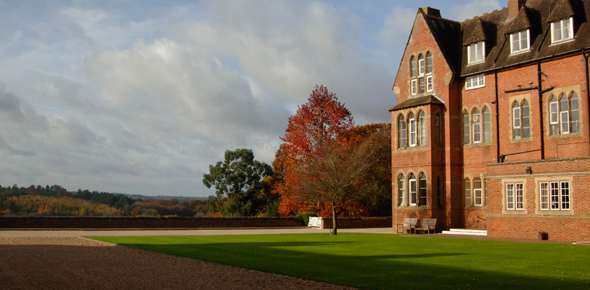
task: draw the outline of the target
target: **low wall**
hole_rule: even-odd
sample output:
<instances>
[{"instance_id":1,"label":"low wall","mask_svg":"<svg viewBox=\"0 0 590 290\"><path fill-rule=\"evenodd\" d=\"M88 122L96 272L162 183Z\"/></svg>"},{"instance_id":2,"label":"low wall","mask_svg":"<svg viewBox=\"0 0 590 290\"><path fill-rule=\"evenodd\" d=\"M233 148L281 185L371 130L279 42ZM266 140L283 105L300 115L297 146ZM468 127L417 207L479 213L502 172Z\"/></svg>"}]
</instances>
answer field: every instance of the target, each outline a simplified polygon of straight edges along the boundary
<instances>
[{"instance_id":1,"label":"low wall","mask_svg":"<svg viewBox=\"0 0 590 290\"><path fill-rule=\"evenodd\" d=\"M360 217L358 218L337 218L337 227L342 229L343 228L373 228L388 227L392 227L392 217ZM322 218L322 226L321 228L325 229L332 228L332 218Z\"/></svg>"},{"instance_id":2,"label":"low wall","mask_svg":"<svg viewBox=\"0 0 590 290\"><path fill-rule=\"evenodd\" d=\"M228 218L220 217L184 218L180 217L170 218L144 217L38 217L0 217L0 228L88 228L212 228L235 227L298 227L305 226L299 221L294 218Z\"/></svg>"}]
</instances>

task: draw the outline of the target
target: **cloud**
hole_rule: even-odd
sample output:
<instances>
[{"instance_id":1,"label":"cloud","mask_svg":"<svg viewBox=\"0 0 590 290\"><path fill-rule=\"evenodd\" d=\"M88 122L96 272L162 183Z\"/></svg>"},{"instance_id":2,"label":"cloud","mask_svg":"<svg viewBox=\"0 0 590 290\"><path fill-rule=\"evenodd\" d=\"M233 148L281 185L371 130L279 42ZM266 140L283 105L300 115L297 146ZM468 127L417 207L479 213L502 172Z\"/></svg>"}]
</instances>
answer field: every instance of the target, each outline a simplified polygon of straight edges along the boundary
<instances>
[{"instance_id":1,"label":"cloud","mask_svg":"<svg viewBox=\"0 0 590 290\"><path fill-rule=\"evenodd\" d=\"M500 4L499 0L486 0L482 1L478 0L474 0L466 4L460 5L454 4L451 9L451 12L448 18L458 21L463 21L483 14L492 12L494 10L501 9L502 5Z\"/></svg>"}]
</instances>

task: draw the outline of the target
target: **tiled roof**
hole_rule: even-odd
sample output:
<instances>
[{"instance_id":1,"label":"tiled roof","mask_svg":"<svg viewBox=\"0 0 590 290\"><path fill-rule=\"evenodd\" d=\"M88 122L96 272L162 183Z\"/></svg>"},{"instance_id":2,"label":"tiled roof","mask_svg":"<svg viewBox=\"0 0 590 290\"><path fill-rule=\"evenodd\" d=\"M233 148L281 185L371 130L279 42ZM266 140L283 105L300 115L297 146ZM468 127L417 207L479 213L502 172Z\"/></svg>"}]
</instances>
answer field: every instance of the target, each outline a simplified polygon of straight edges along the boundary
<instances>
[{"instance_id":1,"label":"tiled roof","mask_svg":"<svg viewBox=\"0 0 590 290\"><path fill-rule=\"evenodd\" d=\"M467 76L504 67L530 62L560 54L577 51L586 48L590 48L590 24L587 20L587 16L590 15L590 0L527 0L515 18L508 19L508 8L501 9L460 23L440 18L426 15L427 22L445 57L455 72L462 76ZM550 22L574 16L574 40L556 44L551 44ZM510 49L510 33L530 28L530 51L512 55ZM467 64L467 45L485 40L486 57L484 62L472 65Z\"/></svg>"}]
</instances>

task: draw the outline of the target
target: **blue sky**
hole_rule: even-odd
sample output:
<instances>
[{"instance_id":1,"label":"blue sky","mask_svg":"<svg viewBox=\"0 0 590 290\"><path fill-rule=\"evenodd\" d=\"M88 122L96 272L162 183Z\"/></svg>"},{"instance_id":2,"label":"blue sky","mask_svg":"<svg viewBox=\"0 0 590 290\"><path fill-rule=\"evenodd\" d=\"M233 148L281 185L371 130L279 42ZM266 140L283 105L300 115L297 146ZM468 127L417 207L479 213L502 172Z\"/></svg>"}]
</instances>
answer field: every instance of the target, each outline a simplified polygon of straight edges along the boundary
<instances>
[{"instance_id":1,"label":"blue sky","mask_svg":"<svg viewBox=\"0 0 590 290\"><path fill-rule=\"evenodd\" d=\"M284 134L289 116L307 99L315 85L326 85L351 111L357 124L390 122L388 109L396 103L391 87L418 7L440 8L443 17L459 21L507 6L507 0L415 1L248 1L91 1L72 1L0 1L0 186L59 184L70 190L85 189L134 194L159 195L208 196L215 192L202 186L202 177L210 165L222 159L224 151L245 148L253 149L257 159L270 164Z\"/></svg>"}]
</instances>

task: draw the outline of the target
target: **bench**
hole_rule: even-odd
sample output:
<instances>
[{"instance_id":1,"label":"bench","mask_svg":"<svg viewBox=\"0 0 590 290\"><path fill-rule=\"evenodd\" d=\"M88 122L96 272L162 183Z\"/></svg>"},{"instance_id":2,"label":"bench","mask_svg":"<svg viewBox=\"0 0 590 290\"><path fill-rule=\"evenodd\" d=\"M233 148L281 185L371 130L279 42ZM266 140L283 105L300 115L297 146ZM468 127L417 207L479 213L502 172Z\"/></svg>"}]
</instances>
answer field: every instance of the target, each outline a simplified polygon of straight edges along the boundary
<instances>
[{"instance_id":1,"label":"bench","mask_svg":"<svg viewBox=\"0 0 590 290\"><path fill-rule=\"evenodd\" d=\"M432 219L423 219L421 224L420 227L415 228L415 232L417 233L421 232L426 231L427 234L430 234L431 229L434 234L435 232L436 218Z\"/></svg>"},{"instance_id":2,"label":"bench","mask_svg":"<svg viewBox=\"0 0 590 290\"><path fill-rule=\"evenodd\" d=\"M404 218L403 220L403 224L397 224L396 227L397 233L400 233L400 231L403 235L408 229L410 233L414 232L417 224L418 223L418 219L416 218Z\"/></svg>"}]
</instances>

